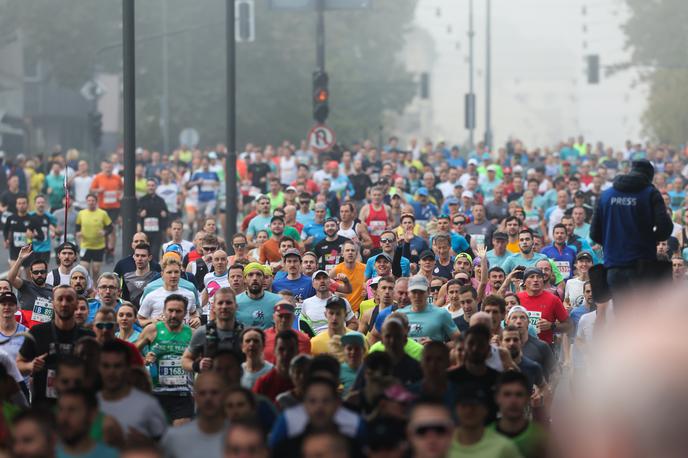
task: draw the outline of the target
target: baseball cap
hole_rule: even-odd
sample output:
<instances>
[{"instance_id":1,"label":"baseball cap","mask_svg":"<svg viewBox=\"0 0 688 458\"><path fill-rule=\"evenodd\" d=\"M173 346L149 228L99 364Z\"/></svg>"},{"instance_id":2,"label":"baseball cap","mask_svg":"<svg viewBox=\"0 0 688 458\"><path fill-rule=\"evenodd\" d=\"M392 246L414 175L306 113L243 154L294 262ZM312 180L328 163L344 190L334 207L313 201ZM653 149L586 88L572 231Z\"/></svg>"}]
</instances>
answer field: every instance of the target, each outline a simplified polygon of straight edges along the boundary
<instances>
[{"instance_id":1,"label":"baseball cap","mask_svg":"<svg viewBox=\"0 0 688 458\"><path fill-rule=\"evenodd\" d=\"M513 167L512 171L514 174L519 173L519 174L523 172L523 167L521 165L517 165Z\"/></svg>"},{"instance_id":2,"label":"baseball cap","mask_svg":"<svg viewBox=\"0 0 688 458\"><path fill-rule=\"evenodd\" d=\"M286 188L286 192L291 192L289 191L297 192L297 190L294 186L290 186Z\"/></svg>"},{"instance_id":3,"label":"baseball cap","mask_svg":"<svg viewBox=\"0 0 688 458\"><path fill-rule=\"evenodd\" d=\"M1 294L0 295L0 303L8 303L8 302L16 304L18 303L17 298L15 294L11 292L5 292Z\"/></svg>"},{"instance_id":4,"label":"baseball cap","mask_svg":"<svg viewBox=\"0 0 688 458\"><path fill-rule=\"evenodd\" d=\"M421 196L429 196L428 189L424 187L420 187L417 191L417 194Z\"/></svg>"},{"instance_id":5,"label":"baseball cap","mask_svg":"<svg viewBox=\"0 0 688 458\"><path fill-rule=\"evenodd\" d=\"M450 205L457 205L460 203L457 197L452 196L445 199L445 204Z\"/></svg>"},{"instance_id":6,"label":"baseball cap","mask_svg":"<svg viewBox=\"0 0 688 458\"><path fill-rule=\"evenodd\" d=\"M524 275L523 278L524 280L528 278L529 276L534 275L544 276L542 270L535 268L529 268L524 271Z\"/></svg>"},{"instance_id":7,"label":"baseball cap","mask_svg":"<svg viewBox=\"0 0 688 458\"><path fill-rule=\"evenodd\" d=\"M208 158L211 159L217 159L218 157L216 152L212 151L208 154Z\"/></svg>"},{"instance_id":8,"label":"baseball cap","mask_svg":"<svg viewBox=\"0 0 688 458\"><path fill-rule=\"evenodd\" d=\"M463 197L467 198L472 199L474 196L473 192L469 190L465 190L464 192L463 190L462 197Z\"/></svg>"},{"instance_id":9,"label":"baseball cap","mask_svg":"<svg viewBox=\"0 0 688 458\"><path fill-rule=\"evenodd\" d=\"M419 259L420 260L428 258L431 258L435 259L436 257L435 253L431 250L425 250L420 254Z\"/></svg>"},{"instance_id":10,"label":"baseball cap","mask_svg":"<svg viewBox=\"0 0 688 458\"><path fill-rule=\"evenodd\" d=\"M313 273L311 278L314 280L315 279L321 274L326 276L329 277L329 274L324 270L318 270Z\"/></svg>"},{"instance_id":11,"label":"baseball cap","mask_svg":"<svg viewBox=\"0 0 688 458\"><path fill-rule=\"evenodd\" d=\"M278 302L274 307L274 312L280 314L294 314L295 312L295 307L291 304L287 302Z\"/></svg>"},{"instance_id":12,"label":"baseball cap","mask_svg":"<svg viewBox=\"0 0 688 458\"><path fill-rule=\"evenodd\" d=\"M345 299L339 296L335 295L328 299L326 303L325 308L341 308L345 310L347 306L346 301Z\"/></svg>"},{"instance_id":13,"label":"baseball cap","mask_svg":"<svg viewBox=\"0 0 688 458\"><path fill-rule=\"evenodd\" d=\"M265 275L265 271L263 265L257 262L251 262L244 267L243 271L243 275L245 276L252 272L257 271L258 271L264 275Z\"/></svg>"},{"instance_id":14,"label":"baseball cap","mask_svg":"<svg viewBox=\"0 0 688 458\"><path fill-rule=\"evenodd\" d=\"M408 285L408 291L428 291L429 285L428 280L424 277L419 275L415 275L410 278Z\"/></svg>"},{"instance_id":15,"label":"baseball cap","mask_svg":"<svg viewBox=\"0 0 688 458\"><path fill-rule=\"evenodd\" d=\"M263 274L266 276L271 277L273 276L273 272L271 267L268 265L264 265L262 266Z\"/></svg>"},{"instance_id":16,"label":"baseball cap","mask_svg":"<svg viewBox=\"0 0 688 458\"><path fill-rule=\"evenodd\" d=\"M288 256L296 256L300 258L301 258L301 254L299 250L295 248L291 248L285 251L284 258L285 258Z\"/></svg>"},{"instance_id":17,"label":"baseball cap","mask_svg":"<svg viewBox=\"0 0 688 458\"><path fill-rule=\"evenodd\" d=\"M494 164L490 164L492 165L488 165L486 168L487 171L491 171L496 172L498 169L496 165Z\"/></svg>"},{"instance_id":18,"label":"baseball cap","mask_svg":"<svg viewBox=\"0 0 688 458\"><path fill-rule=\"evenodd\" d=\"M327 163L328 167L333 168L338 168L339 166L338 162L333 160Z\"/></svg>"},{"instance_id":19,"label":"baseball cap","mask_svg":"<svg viewBox=\"0 0 688 458\"><path fill-rule=\"evenodd\" d=\"M579 198L583 198L585 197L585 193L583 191L579 190L574 194L574 197Z\"/></svg>"},{"instance_id":20,"label":"baseball cap","mask_svg":"<svg viewBox=\"0 0 688 458\"><path fill-rule=\"evenodd\" d=\"M473 263L473 259L469 254L465 252L460 252L462 253L457 254L455 261L456 263L456 259L460 258L461 257L465 258L471 263Z\"/></svg>"},{"instance_id":21,"label":"baseball cap","mask_svg":"<svg viewBox=\"0 0 688 458\"><path fill-rule=\"evenodd\" d=\"M79 252L78 248L74 243L68 242L64 242L58 246L56 251L59 255L63 250L68 249L72 250L75 254Z\"/></svg>"},{"instance_id":22,"label":"baseball cap","mask_svg":"<svg viewBox=\"0 0 688 458\"><path fill-rule=\"evenodd\" d=\"M473 158L472 158L468 160L468 165L476 165L477 167L478 163L477 159Z\"/></svg>"},{"instance_id":23,"label":"baseball cap","mask_svg":"<svg viewBox=\"0 0 688 458\"><path fill-rule=\"evenodd\" d=\"M369 284L369 286L376 286L379 282L381 278L381 276L376 276L372 278Z\"/></svg>"},{"instance_id":24,"label":"baseball cap","mask_svg":"<svg viewBox=\"0 0 688 458\"><path fill-rule=\"evenodd\" d=\"M386 253L382 252L375 256L374 261L375 262L377 262L380 257L384 258L385 259L389 262L390 262L391 264L392 260L391 256Z\"/></svg>"},{"instance_id":25,"label":"baseball cap","mask_svg":"<svg viewBox=\"0 0 688 458\"><path fill-rule=\"evenodd\" d=\"M492 238L495 240L501 240L508 241L508 235L504 232L498 231L493 233Z\"/></svg>"},{"instance_id":26,"label":"baseball cap","mask_svg":"<svg viewBox=\"0 0 688 458\"><path fill-rule=\"evenodd\" d=\"M511 175L512 173L512 168L507 166L503 168L503 173L506 175Z\"/></svg>"},{"instance_id":27,"label":"baseball cap","mask_svg":"<svg viewBox=\"0 0 688 458\"><path fill-rule=\"evenodd\" d=\"M165 250L165 254L171 252L179 254L181 256L183 252L183 247L179 244L174 243L169 245L168 246Z\"/></svg>"},{"instance_id":28,"label":"baseball cap","mask_svg":"<svg viewBox=\"0 0 688 458\"><path fill-rule=\"evenodd\" d=\"M528 310L524 307L520 305L514 305L509 311L507 315L507 321L514 313L519 312L526 313L524 314L528 315Z\"/></svg>"},{"instance_id":29,"label":"baseball cap","mask_svg":"<svg viewBox=\"0 0 688 458\"><path fill-rule=\"evenodd\" d=\"M348 332L348 333L341 337L341 342L342 346L347 345L355 345L359 346L363 348L365 347L365 338L363 334L359 332L353 331Z\"/></svg>"},{"instance_id":30,"label":"baseball cap","mask_svg":"<svg viewBox=\"0 0 688 458\"><path fill-rule=\"evenodd\" d=\"M593 261L592 255L589 252L585 251L581 251L581 252L577 254L576 259L577 260L584 258L586 258L590 260L591 261Z\"/></svg>"},{"instance_id":31,"label":"baseball cap","mask_svg":"<svg viewBox=\"0 0 688 458\"><path fill-rule=\"evenodd\" d=\"M465 383L459 385L459 388L456 392L456 404L478 404L487 405L489 398L487 391L479 385L474 383Z\"/></svg>"}]
</instances>

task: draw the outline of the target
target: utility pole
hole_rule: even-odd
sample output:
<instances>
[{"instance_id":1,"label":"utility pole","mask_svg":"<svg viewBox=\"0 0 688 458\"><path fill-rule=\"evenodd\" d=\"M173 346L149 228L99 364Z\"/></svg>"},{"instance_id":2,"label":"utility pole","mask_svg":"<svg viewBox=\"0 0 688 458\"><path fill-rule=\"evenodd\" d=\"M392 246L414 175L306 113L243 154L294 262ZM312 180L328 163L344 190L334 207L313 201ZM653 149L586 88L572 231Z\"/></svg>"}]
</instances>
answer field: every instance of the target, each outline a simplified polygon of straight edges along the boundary
<instances>
[{"instance_id":1,"label":"utility pole","mask_svg":"<svg viewBox=\"0 0 688 458\"><path fill-rule=\"evenodd\" d=\"M485 139L485 146L490 152L492 148L492 140L491 111L491 31L491 0L486 0L486 61L485 84L485 105L486 116Z\"/></svg>"},{"instance_id":2,"label":"utility pole","mask_svg":"<svg viewBox=\"0 0 688 458\"><path fill-rule=\"evenodd\" d=\"M134 0L123 0L122 7L123 29L123 117L124 139L124 196L122 200L123 233L122 238L122 257L131 254L130 243L136 231L136 214L135 177L134 173L135 165L136 124L135 119L135 7Z\"/></svg>"},{"instance_id":3,"label":"utility pole","mask_svg":"<svg viewBox=\"0 0 688 458\"><path fill-rule=\"evenodd\" d=\"M224 230L226 243L231 246L231 240L237 229L237 203L236 138L236 58L235 15L235 0L226 0L226 50L227 54L226 67L227 126L226 124L227 150L225 162L226 168L225 173L226 213L227 217Z\"/></svg>"},{"instance_id":4,"label":"utility pole","mask_svg":"<svg viewBox=\"0 0 688 458\"><path fill-rule=\"evenodd\" d=\"M475 34L474 23L474 4L473 0L469 0L469 28L468 32L469 44L469 94L466 101L466 124L469 129L469 146L472 150L474 146L475 116L475 104L474 81L474 38Z\"/></svg>"},{"instance_id":5,"label":"utility pole","mask_svg":"<svg viewBox=\"0 0 688 458\"><path fill-rule=\"evenodd\" d=\"M325 0L317 0L316 7L317 18L316 31L316 70L323 72L325 71L325 24L324 20Z\"/></svg>"}]
</instances>

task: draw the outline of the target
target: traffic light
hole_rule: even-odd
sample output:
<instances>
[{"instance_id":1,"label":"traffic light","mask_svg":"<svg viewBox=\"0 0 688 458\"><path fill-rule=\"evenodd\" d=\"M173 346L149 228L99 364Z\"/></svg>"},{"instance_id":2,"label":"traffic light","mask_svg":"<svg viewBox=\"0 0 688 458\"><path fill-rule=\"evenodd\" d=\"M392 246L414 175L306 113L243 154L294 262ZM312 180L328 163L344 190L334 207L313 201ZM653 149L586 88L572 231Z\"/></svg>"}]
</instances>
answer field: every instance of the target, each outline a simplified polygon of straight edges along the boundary
<instances>
[{"instance_id":1,"label":"traffic light","mask_svg":"<svg viewBox=\"0 0 688 458\"><path fill-rule=\"evenodd\" d=\"M329 91L328 86L329 78L327 73L323 71L317 71L313 73L313 116L316 121L321 124L325 122L329 113Z\"/></svg>"},{"instance_id":2,"label":"traffic light","mask_svg":"<svg viewBox=\"0 0 688 458\"><path fill-rule=\"evenodd\" d=\"M599 55L587 55L587 76L588 84L598 84L600 80L600 59Z\"/></svg>"},{"instance_id":3,"label":"traffic light","mask_svg":"<svg viewBox=\"0 0 688 458\"><path fill-rule=\"evenodd\" d=\"M254 0L236 0L235 5L235 38L236 42L251 42L255 41L255 29Z\"/></svg>"},{"instance_id":4,"label":"traffic light","mask_svg":"<svg viewBox=\"0 0 688 458\"><path fill-rule=\"evenodd\" d=\"M102 114L97 111L91 111L88 115L88 124L89 132L92 143L95 148L97 148L101 145L102 135Z\"/></svg>"}]
</instances>

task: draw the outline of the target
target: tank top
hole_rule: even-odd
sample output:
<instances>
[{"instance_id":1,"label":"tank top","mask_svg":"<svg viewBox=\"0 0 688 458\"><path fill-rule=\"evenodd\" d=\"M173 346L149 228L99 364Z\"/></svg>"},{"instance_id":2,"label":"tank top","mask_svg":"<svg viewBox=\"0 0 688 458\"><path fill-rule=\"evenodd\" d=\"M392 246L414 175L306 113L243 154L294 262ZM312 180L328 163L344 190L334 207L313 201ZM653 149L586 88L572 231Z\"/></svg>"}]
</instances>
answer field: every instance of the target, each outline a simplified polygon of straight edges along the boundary
<instances>
[{"instance_id":1,"label":"tank top","mask_svg":"<svg viewBox=\"0 0 688 458\"><path fill-rule=\"evenodd\" d=\"M164 322L156 322L157 336L150 346L150 351L154 353L157 361L150 367L153 381L153 391L157 393L184 394L188 395L191 391L192 380L188 373L182 368L182 356L191 341L192 329L184 324L179 332L171 332Z\"/></svg>"},{"instance_id":2,"label":"tank top","mask_svg":"<svg viewBox=\"0 0 688 458\"><path fill-rule=\"evenodd\" d=\"M347 229L342 228L341 222L339 227L338 235L347 238L351 240L355 243L359 243L358 236L356 230L357 225L359 222L356 218L352 223L351 227Z\"/></svg>"},{"instance_id":3,"label":"tank top","mask_svg":"<svg viewBox=\"0 0 688 458\"><path fill-rule=\"evenodd\" d=\"M387 228L387 214L385 206L383 204L380 210L374 210L373 204L369 204L369 213L366 220L366 224L368 227L373 244L373 247L378 248L380 247L380 236Z\"/></svg>"},{"instance_id":4,"label":"tank top","mask_svg":"<svg viewBox=\"0 0 688 458\"><path fill-rule=\"evenodd\" d=\"M280 179L281 183L285 184L289 184L297 180L297 163L296 158L293 156L289 158L281 157L279 162L280 170Z\"/></svg>"}]
</instances>

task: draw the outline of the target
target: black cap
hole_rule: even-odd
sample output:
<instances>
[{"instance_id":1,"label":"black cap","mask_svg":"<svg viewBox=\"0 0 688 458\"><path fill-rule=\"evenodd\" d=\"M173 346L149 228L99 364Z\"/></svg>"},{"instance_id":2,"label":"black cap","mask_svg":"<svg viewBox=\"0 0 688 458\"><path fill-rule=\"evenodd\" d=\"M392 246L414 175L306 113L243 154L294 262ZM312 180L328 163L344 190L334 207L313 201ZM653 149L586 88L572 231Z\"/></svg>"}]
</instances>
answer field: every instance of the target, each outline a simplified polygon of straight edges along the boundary
<instances>
[{"instance_id":1,"label":"black cap","mask_svg":"<svg viewBox=\"0 0 688 458\"><path fill-rule=\"evenodd\" d=\"M508 236L505 232L497 231L493 233L492 238L495 240L501 240L508 241Z\"/></svg>"},{"instance_id":2,"label":"black cap","mask_svg":"<svg viewBox=\"0 0 688 458\"><path fill-rule=\"evenodd\" d=\"M586 258L590 260L592 263L593 259L592 256L589 252L585 251L581 251L581 252L577 254L576 259L577 260L584 258Z\"/></svg>"},{"instance_id":3,"label":"black cap","mask_svg":"<svg viewBox=\"0 0 688 458\"><path fill-rule=\"evenodd\" d=\"M58 254L65 249L70 249L76 254L79 252L78 247L73 243L66 241L61 244L57 247L56 251Z\"/></svg>"},{"instance_id":4,"label":"black cap","mask_svg":"<svg viewBox=\"0 0 688 458\"><path fill-rule=\"evenodd\" d=\"M11 292L5 292L0 294L0 303L6 303L8 302L13 303L16 305L18 303L17 298L15 294Z\"/></svg>"},{"instance_id":5,"label":"black cap","mask_svg":"<svg viewBox=\"0 0 688 458\"><path fill-rule=\"evenodd\" d=\"M436 257L435 253L431 250L425 250L420 254L419 258L420 260L428 258L432 258L435 259Z\"/></svg>"},{"instance_id":6,"label":"black cap","mask_svg":"<svg viewBox=\"0 0 688 458\"><path fill-rule=\"evenodd\" d=\"M347 306L345 299L340 297L336 295L334 295L328 299L326 303L325 308L341 308L345 310L346 310Z\"/></svg>"},{"instance_id":7,"label":"black cap","mask_svg":"<svg viewBox=\"0 0 688 458\"><path fill-rule=\"evenodd\" d=\"M585 197L585 193L583 191L579 190L574 194L575 199L576 198L583 198Z\"/></svg>"},{"instance_id":8,"label":"black cap","mask_svg":"<svg viewBox=\"0 0 688 458\"><path fill-rule=\"evenodd\" d=\"M648 160L644 159L634 160L631 166L632 172L644 175L652 182L654 175L655 171L654 167Z\"/></svg>"},{"instance_id":9,"label":"black cap","mask_svg":"<svg viewBox=\"0 0 688 458\"><path fill-rule=\"evenodd\" d=\"M544 277L544 273L540 269L532 267L531 268L527 268L524 272L523 280L524 278L524 280L528 278L529 276L534 275L538 275L542 277Z\"/></svg>"}]
</instances>

